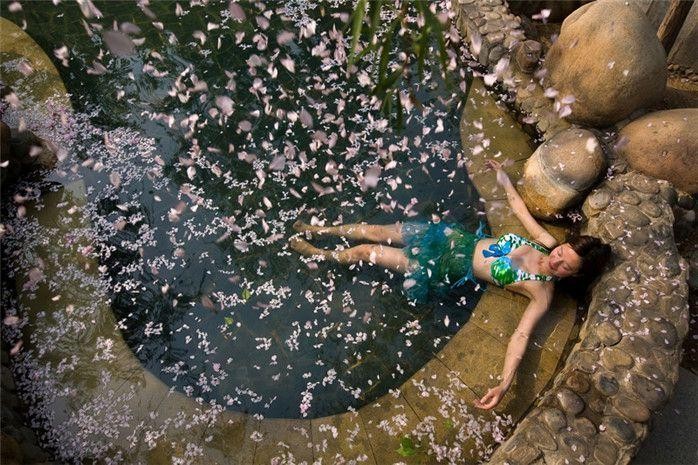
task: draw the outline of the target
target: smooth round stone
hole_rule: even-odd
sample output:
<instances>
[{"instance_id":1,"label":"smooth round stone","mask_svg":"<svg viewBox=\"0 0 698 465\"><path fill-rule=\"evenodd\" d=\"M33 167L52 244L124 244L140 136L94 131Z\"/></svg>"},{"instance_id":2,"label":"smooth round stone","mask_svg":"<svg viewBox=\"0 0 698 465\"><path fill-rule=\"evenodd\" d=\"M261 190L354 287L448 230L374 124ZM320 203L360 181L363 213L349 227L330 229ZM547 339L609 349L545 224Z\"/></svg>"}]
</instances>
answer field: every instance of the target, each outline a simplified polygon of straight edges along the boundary
<instances>
[{"instance_id":1,"label":"smooth round stone","mask_svg":"<svg viewBox=\"0 0 698 465\"><path fill-rule=\"evenodd\" d=\"M579 457L580 455L587 456L588 454L588 444L583 437L567 432L563 432L561 435L562 442L566 447L568 449L573 452L573 457Z\"/></svg>"},{"instance_id":2,"label":"smooth round stone","mask_svg":"<svg viewBox=\"0 0 698 465\"><path fill-rule=\"evenodd\" d=\"M687 210L693 209L695 205L695 201L692 195L684 191L677 191L677 205L682 208Z\"/></svg>"},{"instance_id":3,"label":"smooth round stone","mask_svg":"<svg viewBox=\"0 0 698 465\"><path fill-rule=\"evenodd\" d=\"M527 444L521 444L514 449L508 454L510 459L513 463L520 464L530 464L534 462L542 453L540 450Z\"/></svg>"},{"instance_id":4,"label":"smooth round stone","mask_svg":"<svg viewBox=\"0 0 698 465\"><path fill-rule=\"evenodd\" d=\"M633 188L643 193L650 194L654 194L658 193L660 189L657 181L652 181L648 178L640 175L635 175L637 176L632 176L628 184Z\"/></svg>"},{"instance_id":5,"label":"smooth round stone","mask_svg":"<svg viewBox=\"0 0 698 465\"><path fill-rule=\"evenodd\" d=\"M616 463L618 449L612 442L607 440L603 438L599 438L593 451L593 455L595 459L604 464L611 464Z\"/></svg>"},{"instance_id":6,"label":"smooth round stone","mask_svg":"<svg viewBox=\"0 0 698 465\"><path fill-rule=\"evenodd\" d=\"M624 203L634 205L638 205L641 201L640 197L634 192L630 191L623 191L618 197L619 200Z\"/></svg>"},{"instance_id":7,"label":"smooth round stone","mask_svg":"<svg viewBox=\"0 0 698 465\"><path fill-rule=\"evenodd\" d=\"M678 337L676 329L670 322L663 318L659 318L656 320L651 320L648 322L649 332L652 339L655 343L668 350L673 350L676 346Z\"/></svg>"},{"instance_id":8,"label":"smooth round stone","mask_svg":"<svg viewBox=\"0 0 698 465\"><path fill-rule=\"evenodd\" d=\"M573 430L578 431L582 436L587 437L591 437L597 433L596 426L587 418L583 417L579 417L574 419L572 426Z\"/></svg>"},{"instance_id":9,"label":"smooth round stone","mask_svg":"<svg viewBox=\"0 0 698 465\"><path fill-rule=\"evenodd\" d=\"M561 429L567 426L566 416L559 410L555 408L548 408L541 413L540 417L543 421L553 432L557 432Z\"/></svg>"},{"instance_id":10,"label":"smooth round stone","mask_svg":"<svg viewBox=\"0 0 698 465\"><path fill-rule=\"evenodd\" d=\"M649 218L636 207L633 205L626 205L624 211L622 212L622 216L629 224L640 227L648 225L650 222ZM626 191L626 193L631 194L631 193Z\"/></svg>"},{"instance_id":11,"label":"smooth round stone","mask_svg":"<svg viewBox=\"0 0 698 465\"><path fill-rule=\"evenodd\" d=\"M606 407L606 399L600 396L594 396L588 403L589 409L593 412L597 414L602 414Z\"/></svg>"},{"instance_id":12,"label":"smooth round stone","mask_svg":"<svg viewBox=\"0 0 698 465\"><path fill-rule=\"evenodd\" d=\"M678 260L677 256L673 255L669 256L665 256L659 260L659 264L660 268L664 269L667 277L671 278L677 276L681 271Z\"/></svg>"},{"instance_id":13,"label":"smooth round stone","mask_svg":"<svg viewBox=\"0 0 698 465\"><path fill-rule=\"evenodd\" d=\"M656 383L649 379L639 375L631 373L627 382L630 389L642 402L646 406L651 410L655 410L662 406L667 399L667 396L664 390Z\"/></svg>"},{"instance_id":14,"label":"smooth round stone","mask_svg":"<svg viewBox=\"0 0 698 465\"><path fill-rule=\"evenodd\" d=\"M626 243L633 246L640 246L646 244L649 239L649 233L644 229L637 229L633 231L632 230L629 236L625 240Z\"/></svg>"},{"instance_id":15,"label":"smooth round stone","mask_svg":"<svg viewBox=\"0 0 698 465\"><path fill-rule=\"evenodd\" d=\"M662 210L654 202L647 200L639 204L639 209L644 213L650 217L655 218L661 216Z\"/></svg>"},{"instance_id":16,"label":"smooth round stone","mask_svg":"<svg viewBox=\"0 0 698 465\"><path fill-rule=\"evenodd\" d=\"M612 348L605 349L601 356L601 361L605 368L612 371L621 368L631 368L634 362L632 357L624 351L613 346Z\"/></svg>"},{"instance_id":17,"label":"smooth round stone","mask_svg":"<svg viewBox=\"0 0 698 465\"><path fill-rule=\"evenodd\" d=\"M625 234L626 229L622 222L617 220L612 220L603 225L606 231L608 236L611 240L617 239Z\"/></svg>"},{"instance_id":18,"label":"smooth round stone","mask_svg":"<svg viewBox=\"0 0 698 465\"><path fill-rule=\"evenodd\" d=\"M556 396L561 406L563 411L568 413L573 416L578 414L582 412L585 406L585 404L581 397L580 397L572 391L566 388L562 388L557 392Z\"/></svg>"},{"instance_id":19,"label":"smooth round stone","mask_svg":"<svg viewBox=\"0 0 698 465\"><path fill-rule=\"evenodd\" d=\"M601 210L605 208L609 203L611 199L610 192L606 189L598 189L588 196L587 201L590 207L596 210Z\"/></svg>"},{"instance_id":20,"label":"smooth round stone","mask_svg":"<svg viewBox=\"0 0 698 465\"><path fill-rule=\"evenodd\" d=\"M671 205L675 205L678 199L678 195L675 189L672 186L666 185L660 188L660 193L661 197ZM656 192L651 192L654 193Z\"/></svg>"},{"instance_id":21,"label":"smooth round stone","mask_svg":"<svg viewBox=\"0 0 698 465\"><path fill-rule=\"evenodd\" d=\"M605 321L596 327L596 332L602 344L606 346L612 346L616 344L620 341L621 337L621 333L612 323Z\"/></svg>"},{"instance_id":22,"label":"smooth round stone","mask_svg":"<svg viewBox=\"0 0 698 465\"><path fill-rule=\"evenodd\" d=\"M527 439L534 445L538 446L543 449L552 451L557 449L557 444L554 439L550 432L545 429L545 427L540 424L535 424L527 428L526 435Z\"/></svg>"},{"instance_id":23,"label":"smooth round stone","mask_svg":"<svg viewBox=\"0 0 698 465\"><path fill-rule=\"evenodd\" d=\"M575 392L579 394L585 393L589 390L590 386L587 375L583 373L578 371L574 371L565 381L566 386L573 390Z\"/></svg>"},{"instance_id":24,"label":"smooth round stone","mask_svg":"<svg viewBox=\"0 0 698 465\"><path fill-rule=\"evenodd\" d=\"M637 439L636 434L632 425L629 421L617 416L612 416L604 418L603 424L605 427L606 431L621 442L628 444L632 443Z\"/></svg>"},{"instance_id":25,"label":"smooth round stone","mask_svg":"<svg viewBox=\"0 0 698 465\"><path fill-rule=\"evenodd\" d=\"M612 401L613 406L624 416L632 421L641 422L646 422L650 417L650 411L638 401L624 395L615 396Z\"/></svg>"},{"instance_id":26,"label":"smooth round stone","mask_svg":"<svg viewBox=\"0 0 698 465\"><path fill-rule=\"evenodd\" d=\"M570 366L578 369L584 372L589 373L594 373L597 368L598 357L597 352L593 351L576 351L571 357Z\"/></svg>"},{"instance_id":27,"label":"smooth round stone","mask_svg":"<svg viewBox=\"0 0 698 465\"><path fill-rule=\"evenodd\" d=\"M612 396L618 392L619 386L618 382L615 378L613 374L609 372L598 373L598 374L594 376L594 382L595 386L599 392L608 397Z\"/></svg>"}]
</instances>

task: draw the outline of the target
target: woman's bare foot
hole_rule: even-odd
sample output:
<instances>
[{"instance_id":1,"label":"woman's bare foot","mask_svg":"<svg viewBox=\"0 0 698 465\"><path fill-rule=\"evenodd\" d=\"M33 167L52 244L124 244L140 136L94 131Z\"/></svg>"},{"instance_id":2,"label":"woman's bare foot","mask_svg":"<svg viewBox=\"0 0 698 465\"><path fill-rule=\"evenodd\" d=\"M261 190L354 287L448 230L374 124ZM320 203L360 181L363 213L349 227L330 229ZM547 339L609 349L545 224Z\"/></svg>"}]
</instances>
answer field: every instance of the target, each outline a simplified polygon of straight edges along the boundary
<instances>
[{"instance_id":1,"label":"woman's bare foot","mask_svg":"<svg viewBox=\"0 0 698 465\"><path fill-rule=\"evenodd\" d=\"M307 241L299 237L291 237L288 242L289 242L289 247L299 253L306 256L320 255L325 256L328 251L315 247Z\"/></svg>"},{"instance_id":2,"label":"woman's bare foot","mask_svg":"<svg viewBox=\"0 0 698 465\"><path fill-rule=\"evenodd\" d=\"M309 230L310 230L310 225L307 224L300 220L296 220L293 224L292 228L296 231L299 232L303 232Z\"/></svg>"}]
</instances>

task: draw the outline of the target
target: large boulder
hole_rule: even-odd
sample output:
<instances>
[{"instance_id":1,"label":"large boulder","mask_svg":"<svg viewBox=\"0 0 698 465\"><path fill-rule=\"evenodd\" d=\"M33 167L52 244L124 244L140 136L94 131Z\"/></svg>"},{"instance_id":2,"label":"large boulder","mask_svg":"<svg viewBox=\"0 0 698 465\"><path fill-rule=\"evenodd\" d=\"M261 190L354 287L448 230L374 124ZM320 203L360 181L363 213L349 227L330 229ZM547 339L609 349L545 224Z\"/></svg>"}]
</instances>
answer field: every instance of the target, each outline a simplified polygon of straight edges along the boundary
<instances>
[{"instance_id":1,"label":"large boulder","mask_svg":"<svg viewBox=\"0 0 698 465\"><path fill-rule=\"evenodd\" d=\"M519 191L530 212L539 219L552 220L561 217L565 210L581 201L585 193L591 188L606 166L604 155L596 137L591 131L579 128L571 128L560 132L541 145L537 149L526 162Z\"/></svg>"},{"instance_id":2,"label":"large boulder","mask_svg":"<svg viewBox=\"0 0 698 465\"><path fill-rule=\"evenodd\" d=\"M558 91L557 98L561 101L568 96L574 96L574 102L570 104L571 113L566 117L570 122L591 126L604 127L626 118L637 109L651 107L662 100L667 81L666 54L651 23L637 6L631 2L615 0L598 0L580 7L567 17L562 24L560 35L546 55L545 64L548 72L544 82Z\"/></svg>"},{"instance_id":3,"label":"large boulder","mask_svg":"<svg viewBox=\"0 0 698 465\"><path fill-rule=\"evenodd\" d=\"M620 130L615 152L625 157L631 167L650 176L669 181L678 189L693 194L698 193L698 108L682 108L649 113L631 122Z\"/></svg>"}]
</instances>

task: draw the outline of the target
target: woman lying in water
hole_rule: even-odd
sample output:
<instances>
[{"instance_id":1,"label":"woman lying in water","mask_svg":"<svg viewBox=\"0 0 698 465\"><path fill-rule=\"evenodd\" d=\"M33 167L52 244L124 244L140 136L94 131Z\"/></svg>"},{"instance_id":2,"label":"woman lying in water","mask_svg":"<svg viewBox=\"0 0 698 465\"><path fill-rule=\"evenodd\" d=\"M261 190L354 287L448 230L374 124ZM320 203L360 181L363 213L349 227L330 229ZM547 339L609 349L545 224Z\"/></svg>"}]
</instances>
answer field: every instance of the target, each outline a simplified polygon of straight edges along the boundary
<instances>
[{"instance_id":1,"label":"woman lying in water","mask_svg":"<svg viewBox=\"0 0 698 465\"><path fill-rule=\"evenodd\" d=\"M495 407L509 388L534 328L551 303L556 282L566 277L583 276L594 277L599 274L610 256L610 246L591 236L578 235L561 245L533 218L500 164L493 160L487 160L487 167L496 171L497 182L505 188L510 206L535 242L513 233L506 233L496 239L482 233L483 223L475 234L455 223L415 221L385 225L351 224L329 227L311 226L297 220L293 229L302 233L339 235L351 239L404 245L402 248L376 244L362 244L340 251L331 251L317 248L298 236L290 238L290 247L304 255L319 256L348 264L368 261L405 274L404 291L409 299L423 303L433 296L443 296L451 289L464 284L467 280L487 282L528 297L530 301L508 345L500 384L492 388L474 405L485 410Z\"/></svg>"}]
</instances>

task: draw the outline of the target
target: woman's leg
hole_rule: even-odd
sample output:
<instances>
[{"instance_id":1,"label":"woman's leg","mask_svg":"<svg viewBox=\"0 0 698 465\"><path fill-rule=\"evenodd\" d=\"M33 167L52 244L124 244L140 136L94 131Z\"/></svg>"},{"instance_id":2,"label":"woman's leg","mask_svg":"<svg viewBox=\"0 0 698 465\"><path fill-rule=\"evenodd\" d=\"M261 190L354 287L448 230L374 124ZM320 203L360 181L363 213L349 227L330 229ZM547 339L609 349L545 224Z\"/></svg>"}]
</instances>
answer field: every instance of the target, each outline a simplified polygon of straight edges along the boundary
<instances>
[{"instance_id":1,"label":"woman's leg","mask_svg":"<svg viewBox=\"0 0 698 465\"><path fill-rule=\"evenodd\" d=\"M341 236L355 240L368 240L374 242L386 242L390 244L396 243L402 245L404 241L401 233L402 223L398 222L386 225L375 225L363 223L346 224L337 226L327 227L314 226L306 224L299 220L295 222L293 226L294 230L301 232L307 231L317 234L325 234Z\"/></svg>"},{"instance_id":2,"label":"woman's leg","mask_svg":"<svg viewBox=\"0 0 698 465\"><path fill-rule=\"evenodd\" d=\"M402 249L383 245L371 244L362 244L340 251L333 251L317 248L305 240L297 237L292 237L289 241L289 246L294 250L306 256L320 255L338 262L348 264L357 263L360 261L374 263L386 268L396 271L406 273L408 266L408 257L403 253Z\"/></svg>"}]
</instances>

